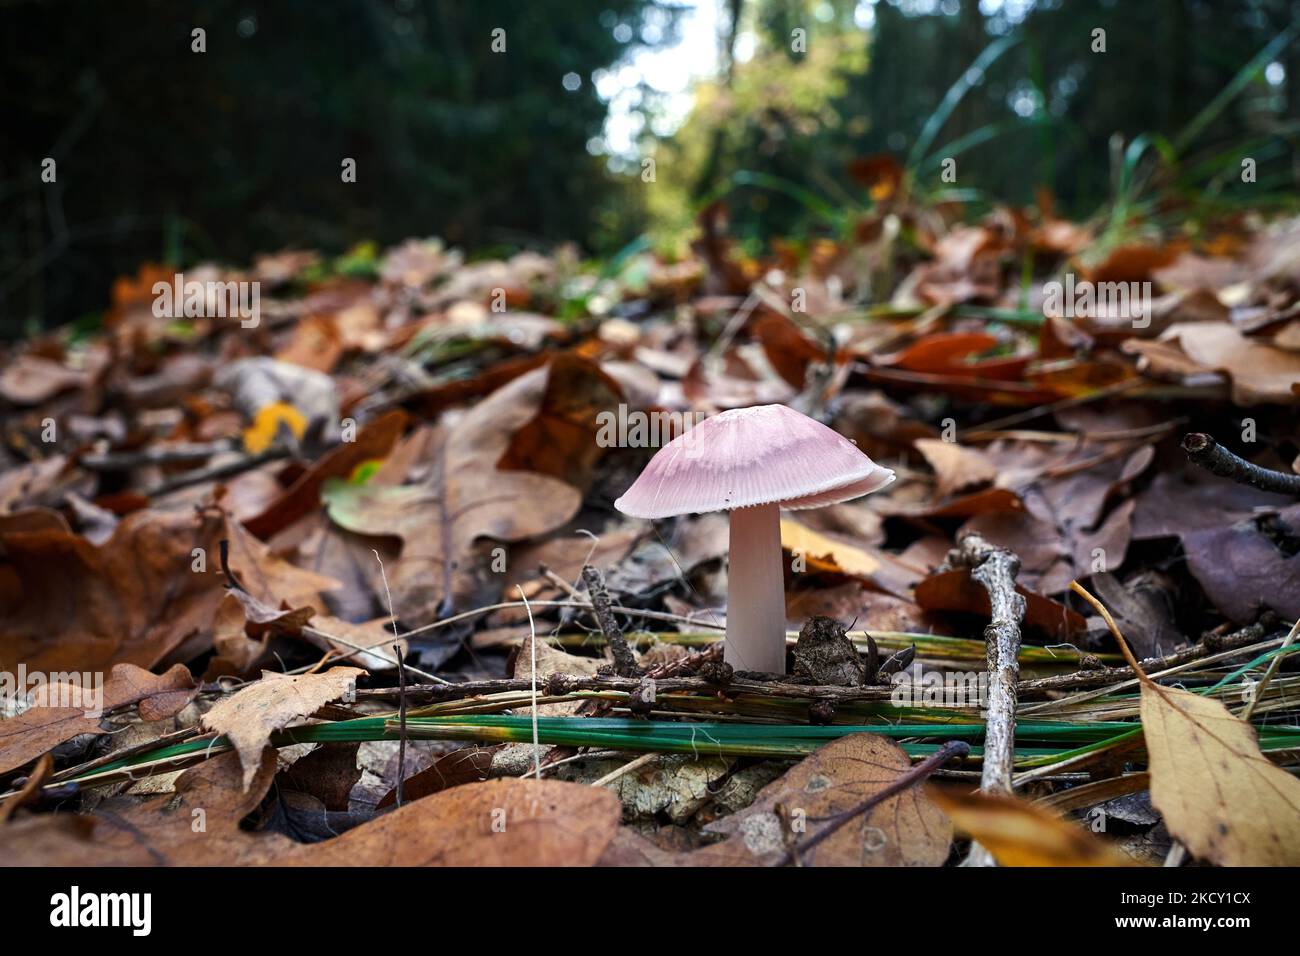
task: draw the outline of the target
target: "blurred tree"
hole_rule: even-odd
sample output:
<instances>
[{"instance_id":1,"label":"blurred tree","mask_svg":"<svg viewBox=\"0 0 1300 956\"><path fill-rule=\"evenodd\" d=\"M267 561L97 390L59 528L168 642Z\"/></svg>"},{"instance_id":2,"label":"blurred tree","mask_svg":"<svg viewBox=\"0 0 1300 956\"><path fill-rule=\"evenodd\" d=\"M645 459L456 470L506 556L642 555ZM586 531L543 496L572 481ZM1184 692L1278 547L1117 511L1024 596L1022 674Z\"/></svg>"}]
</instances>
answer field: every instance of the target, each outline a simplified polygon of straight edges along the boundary
<instances>
[{"instance_id":1,"label":"blurred tree","mask_svg":"<svg viewBox=\"0 0 1300 956\"><path fill-rule=\"evenodd\" d=\"M753 39L754 55L736 67L729 86L706 85L686 125L659 148L685 166L678 177L704 169L714 194L727 192L734 228L754 244L771 235L797 235L828 229L827 215L802 187L837 209L868 200L845 172L852 159L885 151L910 164L918 189L933 194L947 188L1011 203L1032 203L1038 186L1048 187L1064 214L1087 216L1112 196L1118 172L1112 144L1125 146L1143 134L1176 147L1190 198L1260 206L1296 193L1300 104L1298 44L1278 36L1295 22L1295 0L1153 0L1143 3L1088 0L747 0L741 34ZM670 188L649 201L662 232L681 227L695 207ZM1259 181L1250 189L1240 182L1240 158L1246 153L1257 160ZM949 113L942 105L946 93L966 75L973 85ZM924 155L912 155L928 123L942 120ZM941 160L956 158L957 182L941 183ZM1248 78L1241 71L1272 43L1275 48ZM804 30L807 50L799 53L790 44L792 30ZM968 74L973 64L997 42L984 70ZM1225 102L1217 99L1241 79L1242 88Z\"/></svg>"},{"instance_id":2,"label":"blurred tree","mask_svg":"<svg viewBox=\"0 0 1300 956\"><path fill-rule=\"evenodd\" d=\"M1 182L0 309L11 334L18 319L64 321L105 304L109 282L146 259L247 261L252 254L293 244L338 251L365 237L389 243L411 235L439 235L470 248L589 237L607 205L639 203L639 194L617 181L586 145L601 129L607 112L590 81L593 70L614 64L641 42L641 28L656 0L570 0L552 4L481 0L338 0L218 0L194 5L158 0L9 3L0 12L0 93L6 129ZM41 183L41 161L57 160L57 182ZM343 159L356 160L356 183L342 182ZM205 30L206 53L192 51L194 29ZM626 234L629 215L614 218Z\"/></svg>"}]
</instances>

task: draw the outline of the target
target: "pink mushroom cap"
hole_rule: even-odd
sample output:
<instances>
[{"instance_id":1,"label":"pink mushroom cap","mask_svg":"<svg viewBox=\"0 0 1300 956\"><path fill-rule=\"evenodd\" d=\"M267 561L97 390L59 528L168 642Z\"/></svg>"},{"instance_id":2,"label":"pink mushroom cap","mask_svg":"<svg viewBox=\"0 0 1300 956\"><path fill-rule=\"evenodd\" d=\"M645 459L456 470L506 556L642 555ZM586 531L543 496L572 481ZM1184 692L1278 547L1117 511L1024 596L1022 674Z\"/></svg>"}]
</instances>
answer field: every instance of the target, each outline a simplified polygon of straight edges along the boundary
<instances>
[{"instance_id":1,"label":"pink mushroom cap","mask_svg":"<svg viewBox=\"0 0 1300 956\"><path fill-rule=\"evenodd\" d=\"M635 518L656 519L684 514L722 511L774 503L791 511L847 501L882 488L896 478L893 471L878 465L838 432L782 404L733 409L708 418L663 446L624 495L615 502L616 509Z\"/></svg>"}]
</instances>

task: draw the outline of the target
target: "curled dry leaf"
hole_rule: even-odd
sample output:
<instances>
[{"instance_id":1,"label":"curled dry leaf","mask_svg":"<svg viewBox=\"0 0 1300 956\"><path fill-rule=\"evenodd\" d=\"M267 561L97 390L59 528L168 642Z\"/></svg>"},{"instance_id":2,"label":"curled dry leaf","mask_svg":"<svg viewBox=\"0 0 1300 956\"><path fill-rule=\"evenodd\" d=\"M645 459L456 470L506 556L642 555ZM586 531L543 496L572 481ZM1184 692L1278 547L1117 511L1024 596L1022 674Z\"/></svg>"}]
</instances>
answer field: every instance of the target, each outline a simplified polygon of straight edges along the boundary
<instances>
[{"instance_id":1,"label":"curled dry leaf","mask_svg":"<svg viewBox=\"0 0 1300 956\"><path fill-rule=\"evenodd\" d=\"M1133 860L1076 824L1071 823L1034 804L1007 795L975 792L964 794L932 786L930 795L959 831L966 833L991 852L998 863L1004 866L1064 866L1079 867L1135 865Z\"/></svg>"},{"instance_id":2,"label":"curled dry leaf","mask_svg":"<svg viewBox=\"0 0 1300 956\"><path fill-rule=\"evenodd\" d=\"M102 701L94 701L86 696L95 693L92 689L73 683L46 684L36 692L32 707L11 719L0 721L0 773L5 773L24 764L61 743L81 734L99 734L105 732L99 727L103 712L131 704L139 704L141 717L146 720L159 720L179 712L193 696L194 681L184 665L176 665L160 676L130 664L119 664L114 667L102 688ZM99 714L87 709L97 702L102 710Z\"/></svg>"},{"instance_id":3,"label":"curled dry leaf","mask_svg":"<svg viewBox=\"0 0 1300 956\"><path fill-rule=\"evenodd\" d=\"M843 573L870 581L878 588L900 597L909 598L913 584L924 576L925 569L908 565L896 556L878 548L852 543L839 536L818 532L795 520L783 518L780 523L782 548L803 557L810 569Z\"/></svg>"},{"instance_id":4,"label":"curled dry leaf","mask_svg":"<svg viewBox=\"0 0 1300 956\"><path fill-rule=\"evenodd\" d=\"M1247 337L1230 323L1192 322L1173 325L1161 336L1161 341L1177 341L1184 353L1203 368L1224 371L1232 378L1232 395L1235 403L1246 406L1262 403L1294 404L1300 401L1300 395L1294 388L1300 381L1300 354L1279 349Z\"/></svg>"},{"instance_id":5,"label":"curled dry leaf","mask_svg":"<svg viewBox=\"0 0 1300 956\"><path fill-rule=\"evenodd\" d=\"M0 534L0 662L25 662L31 671L102 670L123 662L150 668L183 648L196 654L206 650L212 638L214 614L226 592L218 558L222 538L229 541L229 566L252 594L275 608L282 600L298 606L318 600L318 592L336 586L336 581L289 565L215 509L200 513L141 510L124 517L108 542L97 546L83 536L56 530Z\"/></svg>"},{"instance_id":6,"label":"curled dry leaf","mask_svg":"<svg viewBox=\"0 0 1300 956\"><path fill-rule=\"evenodd\" d=\"M263 750L269 743L272 733L312 714L326 704L353 694L357 677L366 672L360 668L336 667L322 673L288 676L272 672L264 673L262 679L221 700L202 717L202 727L227 735L238 753L244 770L244 787L250 787L260 764Z\"/></svg>"}]
</instances>

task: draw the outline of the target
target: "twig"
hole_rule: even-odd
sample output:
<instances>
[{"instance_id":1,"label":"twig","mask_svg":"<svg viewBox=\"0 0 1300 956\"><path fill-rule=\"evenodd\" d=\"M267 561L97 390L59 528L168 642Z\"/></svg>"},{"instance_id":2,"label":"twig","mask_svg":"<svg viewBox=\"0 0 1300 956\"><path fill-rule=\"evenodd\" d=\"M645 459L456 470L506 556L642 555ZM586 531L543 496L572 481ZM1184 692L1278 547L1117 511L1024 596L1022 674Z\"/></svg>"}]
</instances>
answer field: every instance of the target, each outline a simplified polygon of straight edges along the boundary
<instances>
[{"instance_id":1,"label":"twig","mask_svg":"<svg viewBox=\"0 0 1300 956\"><path fill-rule=\"evenodd\" d=\"M113 452L83 455L76 461L79 466L92 471L123 471L147 465L157 465L187 462L204 461L216 454L234 450L230 439L206 443L181 443L170 445L148 447L137 451Z\"/></svg>"},{"instance_id":2,"label":"twig","mask_svg":"<svg viewBox=\"0 0 1300 956\"><path fill-rule=\"evenodd\" d=\"M1274 622L1263 620L1222 637L1206 638L1191 646L1157 658L1148 658L1142 661L1143 668L1149 673L1197 661L1205 657L1236 648L1255 644L1274 630ZM1063 690L1071 690L1092 687L1104 687L1126 679L1132 672L1127 666L1083 670L1020 682L1018 686L1019 696ZM1046 701L1027 710L1050 709L1073 698Z\"/></svg>"},{"instance_id":3,"label":"twig","mask_svg":"<svg viewBox=\"0 0 1300 956\"><path fill-rule=\"evenodd\" d=\"M1017 699L1018 659L1021 641L1020 625L1025 613L1025 600L1016 590L1015 579L1020 569L1020 559L1011 551L994 547L980 535L971 533L962 537L957 548L949 553L947 562L951 567L969 567L971 578L981 585L988 594L990 605L990 623L985 629L989 678L989 692L981 783L981 791L988 793L1011 793ZM993 866L992 854L975 842L964 864L974 866Z\"/></svg>"},{"instance_id":4,"label":"twig","mask_svg":"<svg viewBox=\"0 0 1300 956\"><path fill-rule=\"evenodd\" d=\"M1189 433L1182 439L1182 447L1192 462L1220 477L1228 478L1238 483L1250 485L1265 491L1300 497L1300 475L1288 474L1264 468L1245 460L1222 446L1211 435L1204 433Z\"/></svg>"},{"instance_id":5,"label":"twig","mask_svg":"<svg viewBox=\"0 0 1300 956\"><path fill-rule=\"evenodd\" d=\"M408 639L422 634L458 623L463 620L500 610L525 607L521 601L507 601L475 608L408 631L405 635ZM636 616L646 619L674 623L684 623L725 632L725 626L704 621L681 615L615 605L611 605L610 610L615 613ZM531 608L575 608L587 611L593 610L591 604L586 601L529 601Z\"/></svg>"},{"instance_id":6,"label":"twig","mask_svg":"<svg viewBox=\"0 0 1300 956\"><path fill-rule=\"evenodd\" d=\"M953 758L967 756L971 749L965 741L947 741L934 753L906 771L895 780L854 807L828 818L826 825L809 838L787 853L779 865L785 865L795 860L796 852L800 858L850 821L867 812L886 800L918 783Z\"/></svg>"},{"instance_id":7,"label":"twig","mask_svg":"<svg viewBox=\"0 0 1300 956\"><path fill-rule=\"evenodd\" d=\"M635 656L630 649L627 642L612 613L610 598L599 571L591 565L584 565L582 575L591 598L593 610L612 655L616 675L624 677L630 677L636 674L638 669Z\"/></svg>"},{"instance_id":8,"label":"twig","mask_svg":"<svg viewBox=\"0 0 1300 956\"><path fill-rule=\"evenodd\" d=\"M589 784L594 787L604 786L617 780L626 774L647 764L661 755L656 752L647 752Z\"/></svg>"},{"instance_id":9,"label":"twig","mask_svg":"<svg viewBox=\"0 0 1300 956\"><path fill-rule=\"evenodd\" d=\"M255 455L241 457L228 462L191 471L166 479L146 489L141 493L147 498L159 497L192 486L231 477L256 468L264 464L285 458L290 455L290 449L280 446L275 446Z\"/></svg>"},{"instance_id":10,"label":"twig","mask_svg":"<svg viewBox=\"0 0 1300 956\"><path fill-rule=\"evenodd\" d=\"M752 681L736 677L724 686L699 677L655 678L656 694L675 693L724 694L729 697L745 695L803 700L830 700L836 702L882 702L890 700L895 688L888 685L849 687L833 685L803 685L780 682ZM408 686L407 693L420 700L438 702L476 696L529 691L532 685L530 678L507 678L432 685L426 684ZM581 691L609 691L634 693L643 686L642 676L628 678L608 675L579 675L553 674L547 680L547 694L560 695ZM357 700L395 697L397 688L358 689Z\"/></svg>"},{"instance_id":11,"label":"twig","mask_svg":"<svg viewBox=\"0 0 1300 956\"><path fill-rule=\"evenodd\" d=\"M530 630L530 645L531 657L530 678L532 727L533 735L534 769L535 776L540 779L541 771L538 716L537 683L537 639L536 630L531 608L524 593L522 586L516 586L527 612Z\"/></svg>"},{"instance_id":12,"label":"twig","mask_svg":"<svg viewBox=\"0 0 1300 956\"><path fill-rule=\"evenodd\" d=\"M395 791L395 803L398 808L402 807L405 777L406 723L406 676L400 643L395 643L393 647L395 657L398 663L399 693L399 741L397 783Z\"/></svg>"}]
</instances>

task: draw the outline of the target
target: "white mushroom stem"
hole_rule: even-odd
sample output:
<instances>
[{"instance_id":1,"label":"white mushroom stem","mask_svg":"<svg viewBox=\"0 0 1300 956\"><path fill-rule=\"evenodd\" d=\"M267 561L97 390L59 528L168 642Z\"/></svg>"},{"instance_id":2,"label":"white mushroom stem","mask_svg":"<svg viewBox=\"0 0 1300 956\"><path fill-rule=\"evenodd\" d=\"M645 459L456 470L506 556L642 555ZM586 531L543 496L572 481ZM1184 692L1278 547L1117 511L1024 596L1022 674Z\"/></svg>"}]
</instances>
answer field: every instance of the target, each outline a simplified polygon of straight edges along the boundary
<instances>
[{"instance_id":1,"label":"white mushroom stem","mask_svg":"<svg viewBox=\"0 0 1300 956\"><path fill-rule=\"evenodd\" d=\"M776 503L734 509L730 513L730 531L727 618L724 660L738 670L785 673L785 608L779 509Z\"/></svg>"}]
</instances>

